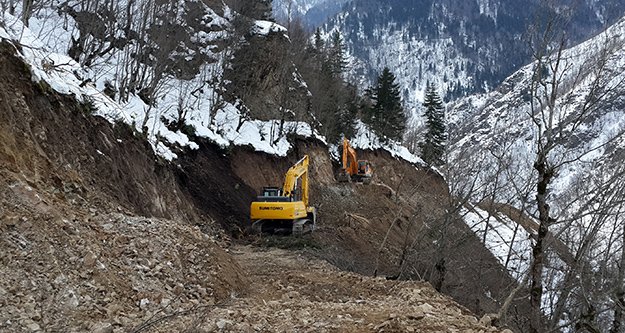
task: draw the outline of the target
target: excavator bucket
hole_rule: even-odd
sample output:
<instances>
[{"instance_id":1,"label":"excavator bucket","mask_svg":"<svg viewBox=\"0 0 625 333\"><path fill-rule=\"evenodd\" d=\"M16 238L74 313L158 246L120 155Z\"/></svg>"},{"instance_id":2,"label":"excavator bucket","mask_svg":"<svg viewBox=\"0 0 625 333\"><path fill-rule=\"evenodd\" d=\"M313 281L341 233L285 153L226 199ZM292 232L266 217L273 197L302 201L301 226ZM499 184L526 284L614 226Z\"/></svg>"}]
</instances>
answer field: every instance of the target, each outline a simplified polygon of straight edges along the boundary
<instances>
[{"instance_id":1,"label":"excavator bucket","mask_svg":"<svg viewBox=\"0 0 625 333\"><path fill-rule=\"evenodd\" d=\"M340 169L338 174L337 177L337 181L342 183L347 182L351 182L351 178L349 174L344 168Z\"/></svg>"}]
</instances>

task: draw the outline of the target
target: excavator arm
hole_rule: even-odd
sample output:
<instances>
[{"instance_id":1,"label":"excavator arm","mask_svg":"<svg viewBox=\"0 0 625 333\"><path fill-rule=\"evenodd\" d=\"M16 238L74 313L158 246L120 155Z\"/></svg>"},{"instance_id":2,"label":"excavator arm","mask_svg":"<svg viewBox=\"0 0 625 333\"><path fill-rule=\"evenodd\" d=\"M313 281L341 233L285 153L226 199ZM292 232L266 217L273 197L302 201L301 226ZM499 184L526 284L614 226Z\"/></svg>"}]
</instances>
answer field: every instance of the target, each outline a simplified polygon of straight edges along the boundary
<instances>
[{"instance_id":1,"label":"excavator arm","mask_svg":"<svg viewBox=\"0 0 625 333\"><path fill-rule=\"evenodd\" d=\"M305 206L308 206L308 174L309 158L306 154L303 158L296 163L288 170L286 174L282 192L284 196L288 197L292 197L297 186L297 182L300 177L302 181L301 186L302 196L301 198Z\"/></svg>"},{"instance_id":2,"label":"excavator arm","mask_svg":"<svg viewBox=\"0 0 625 333\"><path fill-rule=\"evenodd\" d=\"M343 140L343 152L342 156L343 168L348 174L352 175L357 173L357 159L356 152L350 145L348 140L345 137Z\"/></svg>"}]
</instances>

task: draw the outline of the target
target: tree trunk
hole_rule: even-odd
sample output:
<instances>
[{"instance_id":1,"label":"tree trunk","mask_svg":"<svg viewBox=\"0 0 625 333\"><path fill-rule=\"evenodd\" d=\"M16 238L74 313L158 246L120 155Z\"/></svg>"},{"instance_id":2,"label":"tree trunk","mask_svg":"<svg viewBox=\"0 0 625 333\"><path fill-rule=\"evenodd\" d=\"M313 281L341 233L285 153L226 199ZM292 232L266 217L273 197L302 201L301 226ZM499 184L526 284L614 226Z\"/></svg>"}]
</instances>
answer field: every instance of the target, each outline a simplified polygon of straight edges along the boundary
<instances>
[{"instance_id":1,"label":"tree trunk","mask_svg":"<svg viewBox=\"0 0 625 333\"><path fill-rule=\"evenodd\" d=\"M625 328L623 323L625 322L625 318L624 314L625 308L625 291L623 286L625 278L625 224L623 224L623 243L621 247L621 256L618 275L617 280L615 284L616 285L614 297L615 304L614 307L614 317L612 327L609 333L620 333L625 332Z\"/></svg>"},{"instance_id":2,"label":"tree trunk","mask_svg":"<svg viewBox=\"0 0 625 333\"><path fill-rule=\"evenodd\" d=\"M548 188L554 173L552 169L548 164L545 152L539 149L538 157L534 167L538 172L537 194L536 197L539 214L539 226L538 231L532 251L533 255L533 260L531 268L531 278L530 301L531 308L530 329L530 333L538 333L542 332L542 319L541 305L543 290L543 284L542 277L544 265L544 241L547 236L551 219L549 211L549 206L547 202Z\"/></svg>"},{"instance_id":3,"label":"tree trunk","mask_svg":"<svg viewBox=\"0 0 625 333\"><path fill-rule=\"evenodd\" d=\"M33 0L23 0L22 5L22 20L23 24L27 27L30 26L28 22L32 13Z\"/></svg>"}]
</instances>

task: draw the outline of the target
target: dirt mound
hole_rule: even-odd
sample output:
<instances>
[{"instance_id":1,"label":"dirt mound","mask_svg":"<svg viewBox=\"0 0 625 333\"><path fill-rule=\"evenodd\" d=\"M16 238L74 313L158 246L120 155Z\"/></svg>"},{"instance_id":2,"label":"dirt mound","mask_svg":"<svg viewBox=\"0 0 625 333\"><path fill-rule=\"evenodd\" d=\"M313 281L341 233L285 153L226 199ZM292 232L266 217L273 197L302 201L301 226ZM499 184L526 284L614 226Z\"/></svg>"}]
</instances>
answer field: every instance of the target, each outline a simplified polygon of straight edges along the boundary
<instances>
[{"instance_id":1,"label":"dirt mound","mask_svg":"<svg viewBox=\"0 0 625 333\"><path fill-rule=\"evenodd\" d=\"M125 125L113 126L102 118L91 116L88 106L77 104L73 98L55 93L44 83L34 85L27 66L13 55L13 46L3 41L0 46L0 307L0 332L41 331L77 332L133 328L146 322L156 314L174 312L218 302L245 286L245 280L239 268L222 249L225 243L223 232L192 205L169 165L160 163L146 143ZM202 225L202 231L192 225Z\"/></svg>"},{"instance_id":2,"label":"dirt mound","mask_svg":"<svg viewBox=\"0 0 625 333\"><path fill-rule=\"evenodd\" d=\"M247 283L242 271L217 244L217 240L206 235L197 228L169 220L129 216L117 213L100 215L95 209L86 215L75 208L59 210L47 205L45 200L38 203L36 210L45 211L45 217L34 210L25 211L13 218L4 219L0 227L2 234L0 245L3 254L0 260L0 331L38 330L71 332L91 331L106 327L124 329L141 326L158 314L163 315L189 310L201 306L214 304L230 297L231 293L240 291ZM39 197L34 191L15 183L12 194L3 197L3 204L14 203L29 199L22 196L29 193Z\"/></svg>"}]
</instances>

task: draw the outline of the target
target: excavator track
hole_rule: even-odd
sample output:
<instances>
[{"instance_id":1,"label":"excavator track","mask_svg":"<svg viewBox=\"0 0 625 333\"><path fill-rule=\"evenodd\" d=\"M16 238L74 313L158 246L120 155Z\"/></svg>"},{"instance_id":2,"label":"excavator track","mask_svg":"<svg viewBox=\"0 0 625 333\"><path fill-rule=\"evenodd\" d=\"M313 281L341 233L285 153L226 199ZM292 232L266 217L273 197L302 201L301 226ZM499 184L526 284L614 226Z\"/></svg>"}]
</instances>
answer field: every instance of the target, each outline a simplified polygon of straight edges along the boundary
<instances>
[{"instance_id":1,"label":"excavator track","mask_svg":"<svg viewBox=\"0 0 625 333\"><path fill-rule=\"evenodd\" d=\"M306 218L304 219L299 219L294 221L282 220L257 220L252 223L252 232L258 234L283 235L292 235L298 237L311 232L314 230L314 222L310 219Z\"/></svg>"},{"instance_id":2,"label":"excavator track","mask_svg":"<svg viewBox=\"0 0 625 333\"><path fill-rule=\"evenodd\" d=\"M293 222L292 233L292 235L296 237L300 237L305 234L310 233L314 230L314 222L308 219L301 219Z\"/></svg>"},{"instance_id":3,"label":"excavator track","mask_svg":"<svg viewBox=\"0 0 625 333\"><path fill-rule=\"evenodd\" d=\"M343 170L339 172L337 176L337 181L341 183L351 182L351 178L349 174L344 170Z\"/></svg>"}]
</instances>

